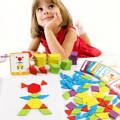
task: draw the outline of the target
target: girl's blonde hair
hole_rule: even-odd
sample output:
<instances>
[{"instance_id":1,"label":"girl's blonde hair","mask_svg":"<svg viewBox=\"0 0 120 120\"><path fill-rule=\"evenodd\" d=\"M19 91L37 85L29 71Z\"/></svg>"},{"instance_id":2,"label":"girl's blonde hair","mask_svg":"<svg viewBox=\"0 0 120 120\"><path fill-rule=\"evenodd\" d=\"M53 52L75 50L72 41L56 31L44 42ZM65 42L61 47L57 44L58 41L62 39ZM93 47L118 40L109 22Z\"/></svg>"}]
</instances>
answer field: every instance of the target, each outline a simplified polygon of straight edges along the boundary
<instances>
[{"instance_id":1,"label":"girl's blonde hair","mask_svg":"<svg viewBox=\"0 0 120 120\"><path fill-rule=\"evenodd\" d=\"M43 29L40 25L39 27L36 17L36 9L39 7L41 0L34 0L33 3L32 8L32 12L31 27L31 34L32 38L39 37L42 32L43 34ZM65 7L63 3L59 0L44 0L49 3L53 3L59 7L62 17L63 21L61 25L61 27L66 27L70 25L73 25L73 22L71 16L68 11Z\"/></svg>"}]
</instances>

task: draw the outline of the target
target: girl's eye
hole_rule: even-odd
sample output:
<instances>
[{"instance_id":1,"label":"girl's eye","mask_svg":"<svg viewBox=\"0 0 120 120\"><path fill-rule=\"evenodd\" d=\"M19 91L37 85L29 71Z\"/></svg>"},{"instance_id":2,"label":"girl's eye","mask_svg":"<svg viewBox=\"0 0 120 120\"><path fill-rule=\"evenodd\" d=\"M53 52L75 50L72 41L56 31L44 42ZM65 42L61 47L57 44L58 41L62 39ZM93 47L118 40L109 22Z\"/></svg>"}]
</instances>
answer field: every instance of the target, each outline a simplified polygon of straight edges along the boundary
<instances>
[{"instance_id":1,"label":"girl's eye","mask_svg":"<svg viewBox=\"0 0 120 120\"><path fill-rule=\"evenodd\" d=\"M43 11L43 8L38 8L37 11Z\"/></svg>"},{"instance_id":2,"label":"girl's eye","mask_svg":"<svg viewBox=\"0 0 120 120\"><path fill-rule=\"evenodd\" d=\"M56 5L53 4L49 5L49 8L54 8L55 6Z\"/></svg>"}]
</instances>

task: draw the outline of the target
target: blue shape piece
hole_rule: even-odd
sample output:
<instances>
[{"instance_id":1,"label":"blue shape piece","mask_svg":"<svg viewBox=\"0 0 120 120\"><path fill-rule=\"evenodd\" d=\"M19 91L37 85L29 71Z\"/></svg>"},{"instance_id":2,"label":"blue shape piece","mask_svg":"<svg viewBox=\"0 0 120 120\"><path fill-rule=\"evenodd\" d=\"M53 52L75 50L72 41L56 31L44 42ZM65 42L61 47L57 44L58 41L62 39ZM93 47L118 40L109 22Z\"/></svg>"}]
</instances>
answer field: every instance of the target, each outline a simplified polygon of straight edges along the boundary
<instances>
[{"instance_id":1,"label":"blue shape piece","mask_svg":"<svg viewBox=\"0 0 120 120\"><path fill-rule=\"evenodd\" d=\"M66 89L68 89L68 87L64 85L62 86L61 87L61 88Z\"/></svg>"},{"instance_id":2,"label":"blue shape piece","mask_svg":"<svg viewBox=\"0 0 120 120\"><path fill-rule=\"evenodd\" d=\"M74 70L75 74L81 75L85 75L85 73L79 71L75 71Z\"/></svg>"},{"instance_id":3,"label":"blue shape piece","mask_svg":"<svg viewBox=\"0 0 120 120\"><path fill-rule=\"evenodd\" d=\"M90 120L90 118L86 118L86 120Z\"/></svg>"},{"instance_id":4,"label":"blue shape piece","mask_svg":"<svg viewBox=\"0 0 120 120\"><path fill-rule=\"evenodd\" d=\"M83 113L80 118L83 119L81 118L85 118L89 116L89 112L85 112L87 113Z\"/></svg>"},{"instance_id":5,"label":"blue shape piece","mask_svg":"<svg viewBox=\"0 0 120 120\"><path fill-rule=\"evenodd\" d=\"M60 72L60 76L62 79L66 79L72 82L72 78L69 76L65 74L61 73Z\"/></svg>"},{"instance_id":6,"label":"blue shape piece","mask_svg":"<svg viewBox=\"0 0 120 120\"><path fill-rule=\"evenodd\" d=\"M98 104L94 105L90 108L90 112L92 110L96 110L98 106ZM91 102L92 102L92 101L91 100Z\"/></svg>"},{"instance_id":7,"label":"blue shape piece","mask_svg":"<svg viewBox=\"0 0 120 120\"><path fill-rule=\"evenodd\" d=\"M92 110L87 113L89 113L89 117L90 116L95 113L96 110Z\"/></svg>"},{"instance_id":8,"label":"blue shape piece","mask_svg":"<svg viewBox=\"0 0 120 120\"><path fill-rule=\"evenodd\" d=\"M22 98L20 99L29 100L33 98L34 97L28 96L24 96L19 98Z\"/></svg>"},{"instance_id":9,"label":"blue shape piece","mask_svg":"<svg viewBox=\"0 0 120 120\"><path fill-rule=\"evenodd\" d=\"M86 106L86 104L84 104L82 105L77 106L74 108L80 108L80 109Z\"/></svg>"},{"instance_id":10,"label":"blue shape piece","mask_svg":"<svg viewBox=\"0 0 120 120\"><path fill-rule=\"evenodd\" d=\"M80 118L80 114L82 113L78 114L75 116L75 120L79 120Z\"/></svg>"},{"instance_id":11,"label":"blue shape piece","mask_svg":"<svg viewBox=\"0 0 120 120\"><path fill-rule=\"evenodd\" d=\"M75 84L69 82L64 80L62 80L60 82L61 85L63 85L62 88L64 88L65 87L65 89L67 88L67 89L71 89L74 90L74 88L72 86ZM64 86L64 87L63 86ZM66 86L66 87L65 86Z\"/></svg>"},{"instance_id":12,"label":"blue shape piece","mask_svg":"<svg viewBox=\"0 0 120 120\"><path fill-rule=\"evenodd\" d=\"M86 120L90 120L91 119L87 117Z\"/></svg>"},{"instance_id":13,"label":"blue shape piece","mask_svg":"<svg viewBox=\"0 0 120 120\"><path fill-rule=\"evenodd\" d=\"M78 88L77 90L77 94L78 93L84 92L89 90L88 89L84 89Z\"/></svg>"},{"instance_id":14,"label":"blue shape piece","mask_svg":"<svg viewBox=\"0 0 120 120\"><path fill-rule=\"evenodd\" d=\"M112 104L116 104L118 100L118 97L117 97L113 99Z\"/></svg>"},{"instance_id":15,"label":"blue shape piece","mask_svg":"<svg viewBox=\"0 0 120 120\"><path fill-rule=\"evenodd\" d=\"M100 82L101 81L92 81L88 83L96 84Z\"/></svg>"},{"instance_id":16,"label":"blue shape piece","mask_svg":"<svg viewBox=\"0 0 120 120\"><path fill-rule=\"evenodd\" d=\"M116 96L118 97L119 100L120 98L120 96Z\"/></svg>"},{"instance_id":17,"label":"blue shape piece","mask_svg":"<svg viewBox=\"0 0 120 120\"><path fill-rule=\"evenodd\" d=\"M43 99L49 96L50 95L41 95L36 98Z\"/></svg>"}]
</instances>

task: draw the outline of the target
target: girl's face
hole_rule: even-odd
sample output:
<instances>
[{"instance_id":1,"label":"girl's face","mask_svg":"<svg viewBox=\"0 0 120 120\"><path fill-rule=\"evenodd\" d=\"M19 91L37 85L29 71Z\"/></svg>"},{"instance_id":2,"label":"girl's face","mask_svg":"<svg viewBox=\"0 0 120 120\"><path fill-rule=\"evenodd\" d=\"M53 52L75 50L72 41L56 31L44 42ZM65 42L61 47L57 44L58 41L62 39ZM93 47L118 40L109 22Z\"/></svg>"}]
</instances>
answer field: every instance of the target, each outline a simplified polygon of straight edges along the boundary
<instances>
[{"instance_id":1,"label":"girl's face","mask_svg":"<svg viewBox=\"0 0 120 120\"><path fill-rule=\"evenodd\" d=\"M58 6L53 3L48 3L44 1L46 0L42 0L40 4L40 5L36 11L36 16L38 24L39 25L43 27L44 28L46 24L54 18L54 16L56 13L61 16L60 10ZM61 18L62 20L62 17Z\"/></svg>"}]
</instances>

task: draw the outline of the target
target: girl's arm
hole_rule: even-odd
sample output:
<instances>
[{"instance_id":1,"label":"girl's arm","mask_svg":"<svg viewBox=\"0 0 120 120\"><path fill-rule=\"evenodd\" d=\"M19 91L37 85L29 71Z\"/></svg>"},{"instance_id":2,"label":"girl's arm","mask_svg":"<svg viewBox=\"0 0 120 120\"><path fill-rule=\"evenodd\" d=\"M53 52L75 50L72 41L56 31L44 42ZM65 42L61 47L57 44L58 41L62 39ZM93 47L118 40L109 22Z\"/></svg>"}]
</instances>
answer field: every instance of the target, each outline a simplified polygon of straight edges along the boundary
<instances>
[{"instance_id":1,"label":"girl's arm","mask_svg":"<svg viewBox=\"0 0 120 120\"><path fill-rule=\"evenodd\" d=\"M77 20L75 24L75 25L77 29L77 31L80 37L83 38L88 45L91 45L91 42L86 32L85 32L83 27L81 23L80 24L80 20Z\"/></svg>"},{"instance_id":2,"label":"girl's arm","mask_svg":"<svg viewBox=\"0 0 120 120\"><path fill-rule=\"evenodd\" d=\"M40 39L36 37L37 38L32 39L32 40L28 49L28 51L32 52L32 54L36 52L37 52L38 49L40 44Z\"/></svg>"},{"instance_id":3,"label":"girl's arm","mask_svg":"<svg viewBox=\"0 0 120 120\"><path fill-rule=\"evenodd\" d=\"M74 42L75 42L77 38L77 34L75 30L72 28L71 29L70 28L66 34L63 44L61 46L57 39L54 32L50 29L45 29L44 33L45 33L47 43L48 43L49 48L52 54L53 53L60 53L63 59L68 58L70 55L73 48Z\"/></svg>"}]
</instances>

